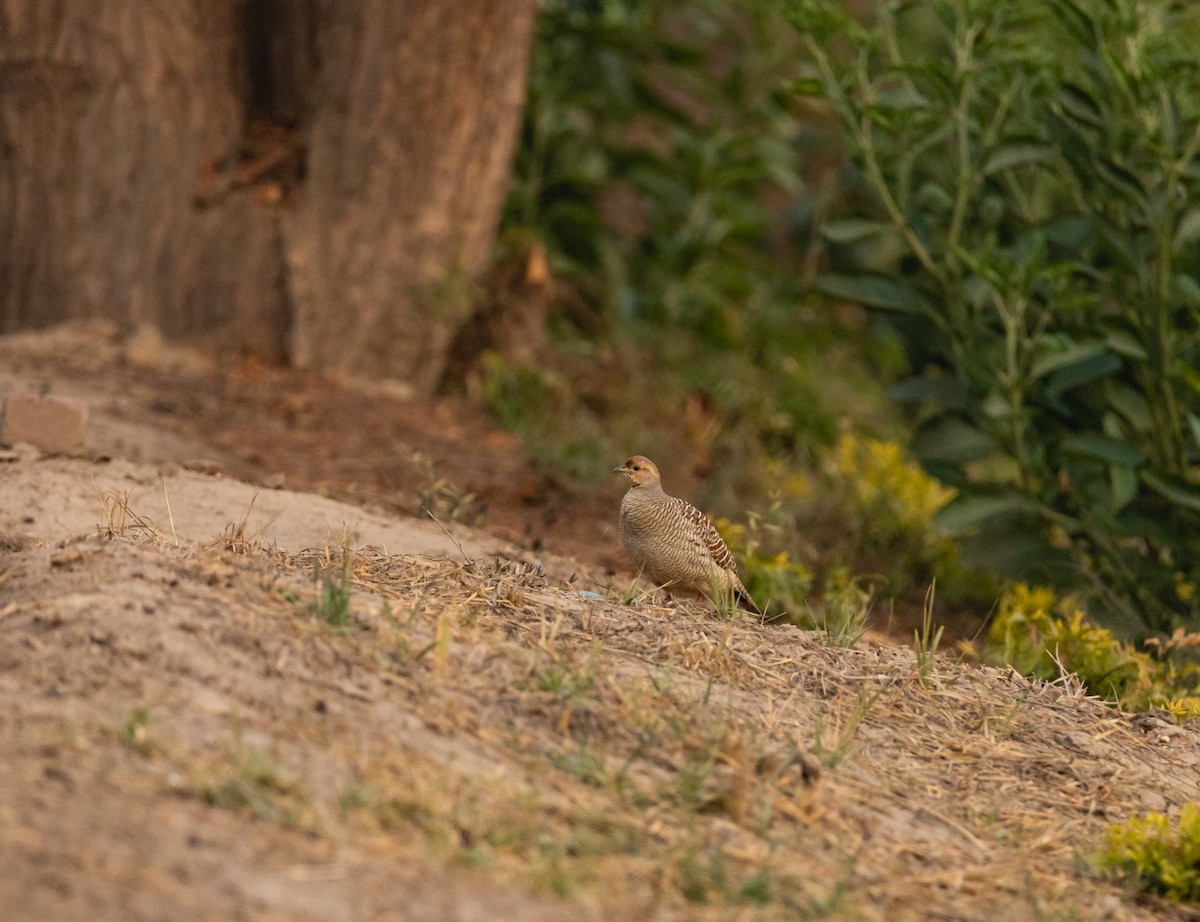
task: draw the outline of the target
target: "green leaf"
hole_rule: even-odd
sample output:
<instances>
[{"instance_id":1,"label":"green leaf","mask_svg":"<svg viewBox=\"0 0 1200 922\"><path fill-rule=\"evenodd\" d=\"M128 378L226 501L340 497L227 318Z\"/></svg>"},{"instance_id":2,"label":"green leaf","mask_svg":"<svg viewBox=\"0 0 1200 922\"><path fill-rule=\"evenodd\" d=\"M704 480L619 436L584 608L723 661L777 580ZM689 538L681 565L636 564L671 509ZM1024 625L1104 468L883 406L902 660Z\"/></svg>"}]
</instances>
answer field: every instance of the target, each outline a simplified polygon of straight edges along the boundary
<instances>
[{"instance_id":1,"label":"green leaf","mask_svg":"<svg viewBox=\"0 0 1200 922\"><path fill-rule=\"evenodd\" d=\"M1194 439L1198 446L1200 446L1200 417L1188 411L1187 416L1189 426Z\"/></svg>"},{"instance_id":2,"label":"green leaf","mask_svg":"<svg viewBox=\"0 0 1200 922\"><path fill-rule=\"evenodd\" d=\"M818 276L816 282L818 289L831 296L857 302L865 306L915 313L919 310L918 301L910 287L896 280L882 276L864 275L855 276L825 273Z\"/></svg>"},{"instance_id":3,"label":"green leaf","mask_svg":"<svg viewBox=\"0 0 1200 922\"><path fill-rule=\"evenodd\" d=\"M905 379L892 386L888 393L893 400L905 403L919 403L930 402L945 408L961 409L968 405L968 396L966 387L960 382L949 378L940 378L922 377Z\"/></svg>"},{"instance_id":4,"label":"green leaf","mask_svg":"<svg viewBox=\"0 0 1200 922\"><path fill-rule=\"evenodd\" d=\"M989 456L995 447L992 439L957 416L948 415L924 426L916 435L912 444L914 454L924 462L945 462L958 463L983 459Z\"/></svg>"},{"instance_id":5,"label":"green leaf","mask_svg":"<svg viewBox=\"0 0 1200 922\"><path fill-rule=\"evenodd\" d=\"M874 95L871 100L872 105L891 110L908 110L928 108L930 104L928 98L912 87L896 87L882 90Z\"/></svg>"},{"instance_id":6,"label":"green leaf","mask_svg":"<svg viewBox=\"0 0 1200 922\"><path fill-rule=\"evenodd\" d=\"M1125 357L1145 361L1149 356L1139 341L1131 334L1122 330L1112 330L1106 335L1105 344L1114 352Z\"/></svg>"},{"instance_id":7,"label":"green leaf","mask_svg":"<svg viewBox=\"0 0 1200 922\"><path fill-rule=\"evenodd\" d=\"M1200 206L1188 210L1178 222L1173 239L1173 245L1176 252L1183 250L1200 238Z\"/></svg>"},{"instance_id":8,"label":"green leaf","mask_svg":"<svg viewBox=\"0 0 1200 922\"><path fill-rule=\"evenodd\" d=\"M1119 512L1128 505L1138 493L1139 483L1137 472L1132 468L1127 466L1114 464L1109 466L1109 473L1110 487L1113 499L1114 512Z\"/></svg>"},{"instance_id":9,"label":"green leaf","mask_svg":"<svg viewBox=\"0 0 1200 922\"><path fill-rule=\"evenodd\" d=\"M1104 128L1105 121L1102 112L1090 94L1076 85L1065 83L1058 97L1058 102L1063 113L1076 123L1095 128Z\"/></svg>"},{"instance_id":10,"label":"green leaf","mask_svg":"<svg viewBox=\"0 0 1200 922\"><path fill-rule=\"evenodd\" d=\"M1177 273L1174 277L1174 286L1177 293L1188 307L1195 308L1200 306L1200 285L1192 276L1185 273Z\"/></svg>"},{"instance_id":11,"label":"green leaf","mask_svg":"<svg viewBox=\"0 0 1200 922\"><path fill-rule=\"evenodd\" d=\"M819 78L813 77L800 77L791 81L790 86L793 92L800 97L815 98L824 98L827 96L825 84Z\"/></svg>"},{"instance_id":12,"label":"green leaf","mask_svg":"<svg viewBox=\"0 0 1200 922\"><path fill-rule=\"evenodd\" d=\"M1170 477L1161 476L1145 469L1141 474L1142 481L1156 493L1178 506L1200 512L1200 490L1195 486Z\"/></svg>"},{"instance_id":13,"label":"green leaf","mask_svg":"<svg viewBox=\"0 0 1200 922\"><path fill-rule=\"evenodd\" d=\"M1135 448L1127 443L1103 435L1073 435L1063 439L1060 446L1063 451L1129 467L1137 467L1144 463L1144 458Z\"/></svg>"},{"instance_id":14,"label":"green leaf","mask_svg":"<svg viewBox=\"0 0 1200 922\"><path fill-rule=\"evenodd\" d=\"M1124 195L1126 199L1141 206L1145 204L1145 191L1141 181L1136 174L1111 158L1098 158L1095 165L1097 177L1112 189Z\"/></svg>"},{"instance_id":15,"label":"green leaf","mask_svg":"<svg viewBox=\"0 0 1200 922\"><path fill-rule=\"evenodd\" d=\"M1054 351L1045 352L1033 363L1030 373L1031 380L1037 380L1051 373L1076 364L1088 361L1106 350L1106 343L1098 339L1076 344L1070 344L1065 348Z\"/></svg>"},{"instance_id":16,"label":"green leaf","mask_svg":"<svg viewBox=\"0 0 1200 922\"><path fill-rule=\"evenodd\" d=\"M931 181L923 184L917 191L916 200L919 206L923 209L941 214L950 212L954 205L954 197L941 186Z\"/></svg>"},{"instance_id":17,"label":"green leaf","mask_svg":"<svg viewBox=\"0 0 1200 922\"><path fill-rule=\"evenodd\" d=\"M836 218L824 222L821 227L821 235L833 243L842 244L851 243L886 232L890 229L889 225L869 219L859 218Z\"/></svg>"},{"instance_id":18,"label":"green leaf","mask_svg":"<svg viewBox=\"0 0 1200 922\"><path fill-rule=\"evenodd\" d=\"M1148 432L1153 428L1154 422L1147 402L1144 396L1126 385L1113 383L1109 387L1108 398L1109 404L1139 432Z\"/></svg>"},{"instance_id":19,"label":"green leaf","mask_svg":"<svg viewBox=\"0 0 1200 922\"><path fill-rule=\"evenodd\" d=\"M1036 163L1045 163L1055 159L1056 153L1054 148L1047 144L1030 142L1014 142L1002 145L990 153L982 168L983 175L988 176L1020 166Z\"/></svg>"},{"instance_id":20,"label":"green leaf","mask_svg":"<svg viewBox=\"0 0 1200 922\"><path fill-rule=\"evenodd\" d=\"M1056 370L1047 381L1045 394L1049 397L1053 398L1082 385L1111 375L1122 367L1121 358L1106 350L1093 356L1079 360Z\"/></svg>"},{"instance_id":21,"label":"green leaf","mask_svg":"<svg viewBox=\"0 0 1200 922\"><path fill-rule=\"evenodd\" d=\"M964 494L956 497L935 515L934 522L941 529L952 536L958 536L981 525L996 516L1026 510L1029 506L1024 499L1015 495L968 495Z\"/></svg>"}]
</instances>

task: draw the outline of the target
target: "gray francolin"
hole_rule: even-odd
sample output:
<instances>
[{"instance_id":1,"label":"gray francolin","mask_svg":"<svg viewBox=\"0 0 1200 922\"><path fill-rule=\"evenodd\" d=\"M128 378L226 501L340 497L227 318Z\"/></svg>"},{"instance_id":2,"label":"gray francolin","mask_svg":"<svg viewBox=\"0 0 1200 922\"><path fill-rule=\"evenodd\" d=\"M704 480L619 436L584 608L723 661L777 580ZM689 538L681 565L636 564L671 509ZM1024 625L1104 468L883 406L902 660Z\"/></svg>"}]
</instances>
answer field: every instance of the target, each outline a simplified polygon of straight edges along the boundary
<instances>
[{"instance_id":1,"label":"gray francolin","mask_svg":"<svg viewBox=\"0 0 1200 922\"><path fill-rule=\"evenodd\" d=\"M734 558L710 520L694 506L682 499L668 495L662 489L659 471L655 464L644 456L634 455L613 471L625 475L631 484L621 503L619 522L622 543L642 574L671 594L693 593L715 599L732 599L742 608L762 614L738 577Z\"/></svg>"}]
</instances>

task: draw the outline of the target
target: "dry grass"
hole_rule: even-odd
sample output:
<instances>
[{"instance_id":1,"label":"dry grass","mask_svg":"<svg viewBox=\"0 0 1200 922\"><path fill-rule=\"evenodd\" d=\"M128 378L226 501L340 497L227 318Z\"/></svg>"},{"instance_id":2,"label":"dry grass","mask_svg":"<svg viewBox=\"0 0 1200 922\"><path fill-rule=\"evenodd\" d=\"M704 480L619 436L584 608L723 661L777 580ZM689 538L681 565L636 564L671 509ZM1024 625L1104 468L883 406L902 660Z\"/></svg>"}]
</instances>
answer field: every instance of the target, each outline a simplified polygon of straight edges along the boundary
<instances>
[{"instance_id":1,"label":"dry grass","mask_svg":"<svg viewBox=\"0 0 1200 922\"><path fill-rule=\"evenodd\" d=\"M239 702L214 716L192 701L145 638L140 699L120 701L126 757L143 759L169 780L162 795L232 811L316 840L352 843L390 861L464 867L542 898L565 899L588 918L775 918L920 919L1153 918L1186 912L1160 903L1137 903L1089 875L1080 859L1096 848L1107 825L1137 810L1174 808L1199 796L1196 741L1190 734L1153 747L1124 716L1071 690L997 670L962 666L903 647L830 647L817 632L717 617L701 609L629 606L547 584L536 566L495 560L433 560L327 548L292 555L239 539L223 546L181 548L122 523L115 501L107 542L85 546L71 567L102 559L116 586L161 572L177 582L158 604L167 630L227 663L227 692ZM346 623L333 630L315 615L313 573L337 574L349 596Z\"/></svg>"},{"instance_id":2,"label":"dry grass","mask_svg":"<svg viewBox=\"0 0 1200 922\"><path fill-rule=\"evenodd\" d=\"M719 620L706 611L612 605L547 586L533 567L493 560L461 562L390 558L369 550L351 555L366 650L402 632L373 615L373 599L386 599L392 611L409 612L397 649L434 651L433 656L393 662L412 684L413 701L442 698L444 719L499 747L536 783L536 806L519 790L488 798L463 840L545 877L556 892L590 891L594 898L639 884L646 900L717 905L761 905L783 911L863 917L978 918L989 915L1085 912L1096 892L1082 892L1077 856L1091 848L1107 823L1138 807L1149 784L1168 802L1181 803L1197 794L1197 783L1133 770L1152 754L1157 763L1171 756L1150 749L1116 712L1073 691L995 670L963 667L904 648L829 649L814 632ZM462 814L453 792L428 791L432 815ZM302 570L330 563L326 551L281 558L282 565Z\"/></svg>"}]
</instances>

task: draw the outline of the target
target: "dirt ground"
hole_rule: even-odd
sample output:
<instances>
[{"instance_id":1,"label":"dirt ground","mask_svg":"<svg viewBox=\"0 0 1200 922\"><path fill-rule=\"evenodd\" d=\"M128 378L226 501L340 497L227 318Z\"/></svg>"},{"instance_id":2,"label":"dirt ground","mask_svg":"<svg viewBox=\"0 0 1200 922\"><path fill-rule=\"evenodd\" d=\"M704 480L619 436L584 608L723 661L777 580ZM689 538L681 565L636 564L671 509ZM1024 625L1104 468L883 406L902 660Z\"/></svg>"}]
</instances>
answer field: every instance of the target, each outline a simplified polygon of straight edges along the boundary
<instances>
[{"instance_id":1,"label":"dirt ground","mask_svg":"<svg viewBox=\"0 0 1200 922\"><path fill-rule=\"evenodd\" d=\"M246 361L219 371L187 354L93 330L0 339L0 392L28 387L87 398L93 414L89 458L46 458L20 447L0 461L0 918L18 920L951 919L1183 919L1198 915L1095 876L1090 863L1109 825L1138 811L1175 810L1200 796L1200 738L1188 727L1152 736L1066 682L1050 685L942 659L924 665L908 647L864 643L844 649L815 633L658 605L632 591L611 524L621 485L594 497L528 468L514 442L465 403L420 404L378 388L338 386Z\"/></svg>"}]
</instances>

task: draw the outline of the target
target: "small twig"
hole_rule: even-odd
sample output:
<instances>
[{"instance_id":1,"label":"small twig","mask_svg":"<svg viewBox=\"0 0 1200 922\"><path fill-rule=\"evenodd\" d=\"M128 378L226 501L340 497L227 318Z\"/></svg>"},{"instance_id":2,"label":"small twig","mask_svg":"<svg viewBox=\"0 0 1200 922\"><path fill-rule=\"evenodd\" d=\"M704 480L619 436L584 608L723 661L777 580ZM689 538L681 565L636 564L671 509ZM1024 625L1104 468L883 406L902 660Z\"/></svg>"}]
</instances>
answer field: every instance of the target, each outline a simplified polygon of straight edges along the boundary
<instances>
[{"instance_id":1,"label":"small twig","mask_svg":"<svg viewBox=\"0 0 1200 922\"><path fill-rule=\"evenodd\" d=\"M451 534L443 523L426 507L424 510L456 547L466 563L471 564L474 562L465 552L460 542Z\"/></svg>"}]
</instances>

